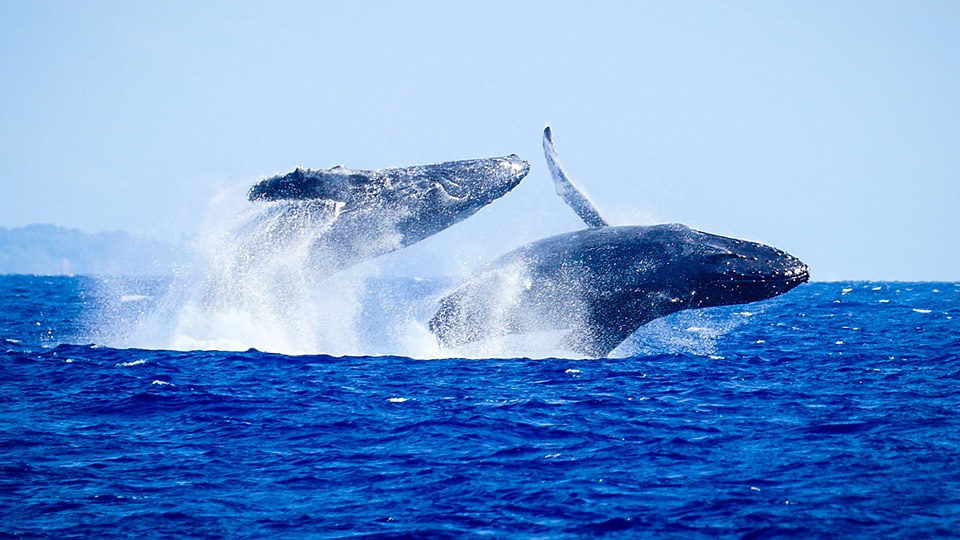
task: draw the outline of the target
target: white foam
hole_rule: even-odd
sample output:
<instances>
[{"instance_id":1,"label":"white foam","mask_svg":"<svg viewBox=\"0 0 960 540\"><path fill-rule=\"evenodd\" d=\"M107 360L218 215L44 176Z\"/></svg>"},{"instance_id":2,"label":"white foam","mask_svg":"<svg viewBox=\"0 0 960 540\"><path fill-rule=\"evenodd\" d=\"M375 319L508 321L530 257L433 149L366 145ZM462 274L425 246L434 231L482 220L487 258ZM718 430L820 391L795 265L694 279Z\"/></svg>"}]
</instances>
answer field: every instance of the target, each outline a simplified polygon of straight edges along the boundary
<instances>
[{"instance_id":1,"label":"white foam","mask_svg":"<svg viewBox=\"0 0 960 540\"><path fill-rule=\"evenodd\" d=\"M128 362L124 362L116 364L117 367L130 367L147 364L147 360L143 359Z\"/></svg>"},{"instance_id":2,"label":"white foam","mask_svg":"<svg viewBox=\"0 0 960 540\"><path fill-rule=\"evenodd\" d=\"M686 332L697 333L706 335L710 335L714 333L713 329L708 328L698 327L693 326L686 328Z\"/></svg>"}]
</instances>

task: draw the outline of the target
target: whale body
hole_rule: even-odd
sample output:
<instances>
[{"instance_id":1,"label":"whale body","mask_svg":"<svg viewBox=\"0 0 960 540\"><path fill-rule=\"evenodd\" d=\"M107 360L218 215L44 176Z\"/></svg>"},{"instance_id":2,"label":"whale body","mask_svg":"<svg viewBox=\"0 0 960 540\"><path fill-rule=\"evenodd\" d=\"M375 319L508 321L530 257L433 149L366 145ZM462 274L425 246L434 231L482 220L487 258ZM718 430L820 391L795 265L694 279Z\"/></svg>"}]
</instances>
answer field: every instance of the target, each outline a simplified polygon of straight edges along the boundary
<instances>
[{"instance_id":1,"label":"whale body","mask_svg":"<svg viewBox=\"0 0 960 540\"><path fill-rule=\"evenodd\" d=\"M298 168L291 173L266 179L253 186L247 195L251 202L273 205L258 225L257 241L282 242L288 235L309 229L312 239L313 267L319 271L334 271L415 243L441 231L473 215L480 209L513 189L529 172L529 164L515 155L376 170L354 170L341 166L320 170Z\"/></svg>"},{"instance_id":2,"label":"whale body","mask_svg":"<svg viewBox=\"0 0 960 540\"><path fill-rule=\"evenodd\" d=\"M549 126L544 130L543 149L558 193L590 228L532 242L481 267L465 282L440 300L440 307L428 325L443 346L452 347L497 336L569 329L558 347L592 357L607 355L641 326L657 318L687 309L749 303L781 294L810 279L808 267L798 259L781 250L763 244L701 232L679 224L647 226L611 226L562 169Z\"/></svg>"},{"instance_id":3,"label":"whale body","mask_svg":"<svg viewBox=\"0 0 960 540\"><path fill-rule=\"evenodd\" d=\"M748 303L779 295L808 280L808 268L802 261L778 249L762 244L705 233L677 224L646 226L599 227L550 237L525 245L478 269L471 278L441 300L439 309L428 326L444 346L452 347L491 337L541 331L569 329L559 348L594 357L607 355L639 327L659 317L687 309Z\"/></svg>"}]
</instances>

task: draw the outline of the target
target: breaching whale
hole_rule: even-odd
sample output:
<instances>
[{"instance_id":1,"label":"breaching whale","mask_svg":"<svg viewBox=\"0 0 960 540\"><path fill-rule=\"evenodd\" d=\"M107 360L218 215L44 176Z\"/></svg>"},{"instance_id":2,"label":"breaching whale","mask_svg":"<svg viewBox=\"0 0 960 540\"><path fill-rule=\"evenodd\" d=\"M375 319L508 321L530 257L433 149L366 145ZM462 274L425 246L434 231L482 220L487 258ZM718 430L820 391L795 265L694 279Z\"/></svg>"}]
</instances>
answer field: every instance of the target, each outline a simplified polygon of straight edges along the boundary
<instances>
[{"instance_id":1,"label":"breaching whale","mask_svg":"<svg viewBox=\"0 0 960 540\"><path fill-rule=\"evenodd\" d=\"M530 164L515 155L500 157L448 162L426 165L375 170L355 170L340 166L322 170L297 168L294 172L265 179L249 189L248 200L255 202L266 202L276 205L268 220L272 225L259 235L282 240L283 235L310 226L314 228L311 250L317 271L334 271L412 244L439 232L473 215L481 208L512 190L528 173Z\"/></svg>"},{"instance_id":2,"label":"breaching whale","mask_svg":"<svg viewBox=\"0 0 960 540\"><path fill-rule=\"evenodd\" d=\"M780 250L761 244L704 233L679 224L648 226L626 226L593 228L550 237L525 245L480 268L468 281L441 300L439 309L428 325L443 345L452 346L501 335L553 330L570 329L560 347L590 356L606 356L639 327L655 319L685 309L746 303L773 297L808 280L807 268L802 262Z\"/></svg>"},{"instance_id":3,"label":"breaching whale","mask_svg":"<svg viewBox=\"0 0 960 540\"><path fill-rule=\"evenodd\" d=\"M639 327L660 317L686 309L748 303L779 295L808 280L808 266L784 251L762 244L700 232L680 224L645 226L608 226L589 200L574 186L560 166L549 127L544 131L544 152L559 192L591 228L535 241L502 256L477 270L467 281L440 300L440 307L428 325L443 346L455 346L496 336L551 330L569 330L559 347L592 357L606 356Z\"/></svg>"}]
</instances>

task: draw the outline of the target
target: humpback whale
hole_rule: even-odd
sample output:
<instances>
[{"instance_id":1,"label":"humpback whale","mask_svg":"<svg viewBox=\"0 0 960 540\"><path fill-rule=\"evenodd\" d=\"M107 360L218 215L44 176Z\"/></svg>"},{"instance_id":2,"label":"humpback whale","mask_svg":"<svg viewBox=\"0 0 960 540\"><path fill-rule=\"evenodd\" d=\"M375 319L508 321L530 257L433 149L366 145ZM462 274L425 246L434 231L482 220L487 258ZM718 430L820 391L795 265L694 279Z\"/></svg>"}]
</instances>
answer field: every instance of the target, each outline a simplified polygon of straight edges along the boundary
<instances>
[{"instance_id":1,"label":"humpback whale","mask_svg":"<svg viewBox=\"0 0 960 540\"><path fill-rule=\"evenodd\" d=\"M313 235L311 250L317 271L334 271L412 244L439 232L471 216L481 208L512 190L528 173L530 164L513 154L509 156L375 170L354 170L341 166L320 170L298 168L291 173L263 180L249 189L248 198L252 202L273 204L265 219L267 225L258 234L259 239L282 242L286 234L302 234L305 228Z\"/></svg>"},{"instance_id":2,"label":"humpback whale","mask_svg":"<svg viewBox=\"0 0 960 540\"><path fill-rule=\"evenodd\" d=\"M455 346L495 336L551 330L570 329L560 347L590 356L605 356L641 326L655 319L685 309L746 303L773 297L808 280L807 268L802 262L780 250L761 244L704 233L676 223L667 225L602 227L562 234L530 243L497 259L481 268L466 282L441 300L439 309L428 325L444 346Z\"/></svg>"},{"instance_id":3,"label":"humpback whale","mask_svg":"<svg viewBox=\"0 0 960 540\"><path fill-rule=\"evenodd\" d=\"M548 126L544 133L544 152L559 193L591 228L535 241L506 254L478 269L469 279L440 300L440 307L428 325L442 345L451 347L496 336L552 330L568 330L559 347L592 357L606 356L639 327L660 317L686 309L748 303L779 295L808 280L808 266L780 249L753 242L710 234L678 224L646 226L610 226L562 170Z\"/></svg>"}]
</instances>

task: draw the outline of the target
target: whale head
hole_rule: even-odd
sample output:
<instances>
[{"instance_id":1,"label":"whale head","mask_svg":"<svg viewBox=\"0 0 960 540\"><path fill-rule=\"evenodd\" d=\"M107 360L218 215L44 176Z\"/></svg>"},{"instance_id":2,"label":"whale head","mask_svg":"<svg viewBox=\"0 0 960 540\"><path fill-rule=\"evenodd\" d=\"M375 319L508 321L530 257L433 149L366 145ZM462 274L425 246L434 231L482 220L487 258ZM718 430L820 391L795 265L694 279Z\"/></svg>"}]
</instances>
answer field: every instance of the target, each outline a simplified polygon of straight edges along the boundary
<instances>
[{"instance_id":1,"label":"whale head","mask_svg":"<svg viewBox=\"0 0 960 540\"><path fill-rule=\"evenodd\" d=\"M513 189L529 173L529 164L515 155L503 157L452 162L395 170L403 173L390 175L391 192L388 204L398 217L397 230L406 238L417 241L471 216L485 206Z\"/></svg>"},{"instance_id":2,"label":"whale head","mask_svg":"<svg viewBox=\"0 0 960 540\"><path fill-rule=\"evenodd\" d=\"M677 291L686 307L707 307L747 303L767 299L784 293L809 280L809 269L802 261L780 249L760 243L702 232L682 226L669 226L677 229L678 247L682 252L673 260L674 265L680 266L678 285L689 290Z\"/></svg>"}]
</instances>

